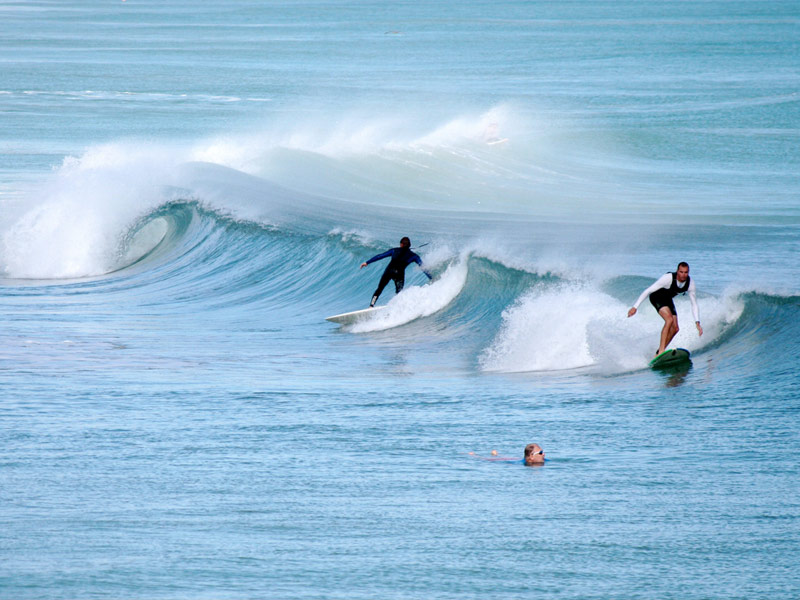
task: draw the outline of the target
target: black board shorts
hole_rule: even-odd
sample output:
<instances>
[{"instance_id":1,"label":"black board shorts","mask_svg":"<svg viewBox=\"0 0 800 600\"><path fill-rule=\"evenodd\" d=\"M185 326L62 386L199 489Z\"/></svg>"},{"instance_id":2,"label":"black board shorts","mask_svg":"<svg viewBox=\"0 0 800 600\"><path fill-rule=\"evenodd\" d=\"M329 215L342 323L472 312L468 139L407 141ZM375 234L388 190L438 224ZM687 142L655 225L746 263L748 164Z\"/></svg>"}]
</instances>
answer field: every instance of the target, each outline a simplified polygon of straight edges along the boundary
<instances>
[{"instance_id":1,"label":"black board shorts","mask_svg":"<svg viewBox=\"0 0 800 600\"><path fill-rule=\"evenodd\" d=\"M677 314L673 299L670 295L668 289L661 289L657 290L649 295L649 300L658 313L662 307L669 307L672 315L677 316Z\"/></svg>"}]
</instances>

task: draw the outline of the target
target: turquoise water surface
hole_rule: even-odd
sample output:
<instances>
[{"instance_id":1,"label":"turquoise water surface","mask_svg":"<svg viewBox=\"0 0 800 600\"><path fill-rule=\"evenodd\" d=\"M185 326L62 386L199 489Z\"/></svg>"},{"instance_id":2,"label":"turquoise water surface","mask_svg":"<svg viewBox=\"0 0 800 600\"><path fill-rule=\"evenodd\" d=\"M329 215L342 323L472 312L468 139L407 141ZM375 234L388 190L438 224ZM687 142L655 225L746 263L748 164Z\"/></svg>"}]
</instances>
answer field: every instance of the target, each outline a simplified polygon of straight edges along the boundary
<instances>
[{"instance_id":1,"label":"turquoise water surface","mask_svg":"<svg viewBox=\"0 0 800 600\"><path fill-rule=\"evenodd\" d=\"M800 6L795 2L370 2L0 0L0 598L325 598L792 599L800 596L799 399L795 357L800 349L800 160ZM625 314L643 289L683 259L691 265L705 335L697 337L687 299L678 298L678 345L692 351L692 365L665 371L649 370L662 322L646 302L631 320ZM382 292L380 317L342 328L323 318L366 307L385 263L358 265L410 235L434 281L409 266L404 293ZM541 443L548 460L542 468L480 459L492 453L518 459L527 443Z\"/></svg>"}]
</instances>

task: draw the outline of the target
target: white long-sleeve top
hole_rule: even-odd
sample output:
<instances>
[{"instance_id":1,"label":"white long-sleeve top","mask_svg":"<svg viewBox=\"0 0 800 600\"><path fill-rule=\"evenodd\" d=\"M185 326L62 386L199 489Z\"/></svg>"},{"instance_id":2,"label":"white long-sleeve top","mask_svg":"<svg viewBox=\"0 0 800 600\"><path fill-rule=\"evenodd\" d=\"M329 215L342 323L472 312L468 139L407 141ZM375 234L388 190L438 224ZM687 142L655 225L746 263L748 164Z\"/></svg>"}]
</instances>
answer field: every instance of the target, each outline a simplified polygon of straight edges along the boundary
<instances>
[{"instance_id":1,"label":"white long-sleeve top","mask_svg":"<svg viewBox=\"0 0 800 600\"><path fill-rule=\"evenodd\" d=\"M659 289L669 289L672 284L672 273L668 272L655 281L652 285L643 291L633 306L638 310L638 308L642 301L652 293ZM695 322L699 322L699 310L696 299L696 288L694 280L690 278L688 289L688 293Z\"/></svg>"}]
</instances>

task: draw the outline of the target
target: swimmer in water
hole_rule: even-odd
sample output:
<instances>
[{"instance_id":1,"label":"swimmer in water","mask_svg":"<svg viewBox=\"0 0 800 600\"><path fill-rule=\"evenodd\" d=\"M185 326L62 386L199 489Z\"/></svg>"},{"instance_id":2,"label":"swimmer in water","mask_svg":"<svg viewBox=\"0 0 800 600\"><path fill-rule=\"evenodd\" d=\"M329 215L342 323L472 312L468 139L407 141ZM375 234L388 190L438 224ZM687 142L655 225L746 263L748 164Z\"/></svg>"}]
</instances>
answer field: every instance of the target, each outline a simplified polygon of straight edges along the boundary
<instances>
[{"instance_id":1,"label":"swimmer in water","mask_svg":"<svg viewBox=\"0 0 800 600\"><path fill-rule=\"evenodd\" d=\"M537 466L545 464L545 453L539 444L535 443L531 443L526 446L524 450L524 456L522 459L511 457L499 457L496 450L491 451L491 457L485 457L477 455L473 452L469 452L470 455L483 460L494 462L521 463L527 466Z\"/></svg>"},{"instance_id":2,"label":"swimmer in water","mask_svg":"<svg viewBox=\"0 0 800 600\"><path fill-rule=\"evenodd\" d=\"M524 450L524 458L523 460L526 466L539 465L544 464L545 460L545 455L543 450L537 443L531 443L526 446Z\"/></svg>"}]
</instances>

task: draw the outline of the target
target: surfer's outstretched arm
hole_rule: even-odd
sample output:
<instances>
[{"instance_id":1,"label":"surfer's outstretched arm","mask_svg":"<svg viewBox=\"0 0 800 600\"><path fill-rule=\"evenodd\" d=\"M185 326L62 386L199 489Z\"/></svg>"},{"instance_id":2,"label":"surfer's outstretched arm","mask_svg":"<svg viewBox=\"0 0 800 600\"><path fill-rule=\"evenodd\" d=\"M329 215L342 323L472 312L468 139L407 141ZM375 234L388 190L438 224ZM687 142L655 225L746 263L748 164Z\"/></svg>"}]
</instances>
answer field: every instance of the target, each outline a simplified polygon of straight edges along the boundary
<instances>
[{"instance_id":1,"label":"surfer's outstretched arm","mask_svg":"<svg viewBox=\"0 0 800 600\"><path fill-rule=\"evenodd\" d=\"M700 323L699 313L699 309L696 298L696 290L694 280L691 280L689 286L688 293L691 305L692 312L695 320L696 327L698 331L698 335L701 336L703 335L703 329Z\"/></svg>"},{"instance_id":2,"label":"surfer's outstretched arm","mask_svg":"<svg viewBox=\"0 0 800 600\"><path fill-rule=\"evenodd\" d=\"M375 261L392 256L394 249L391 249L385 252L374 256L361 264L360 268L363 268Z\"/></svg>"},{"instance_id":3,"label":"surfer's outstretched arm","mask_svg":"<svg viewBox=\"0 0 800 600\"><path fill-rule=\"evenodd\" d=\"M423 266L423 264L421 258L415 253L414 253L411 260L417 264L425 275L427 276L429 280L432 280L432 276Z\"/></svg>"},{"instance_id":4,"label":"surfer's outstretched arm","mask_svg":"<svg viewBox=\"0 0 800 600\"><path fill-rule=\"evenodd\" d=\"M419 261L418 264L422 272L426 275L429 280L431 280L433 279L432 275L428 272L428 270L423 267L421 261Z\"/></svg>"},{"instance_id":5,"label":"surfer's outstretched arm","mask_svg":"<svg viewBox=\"0 0 800 600\"><path fill-rule=\"evenodd\" d=\"M662 276L646 289L642 293L628 312L628 318L636 314L638 308L644 299L657 290L663 288L668 289L670 286L672 281L671 274L669 273Z\"/></svg>"}]
</instances>

